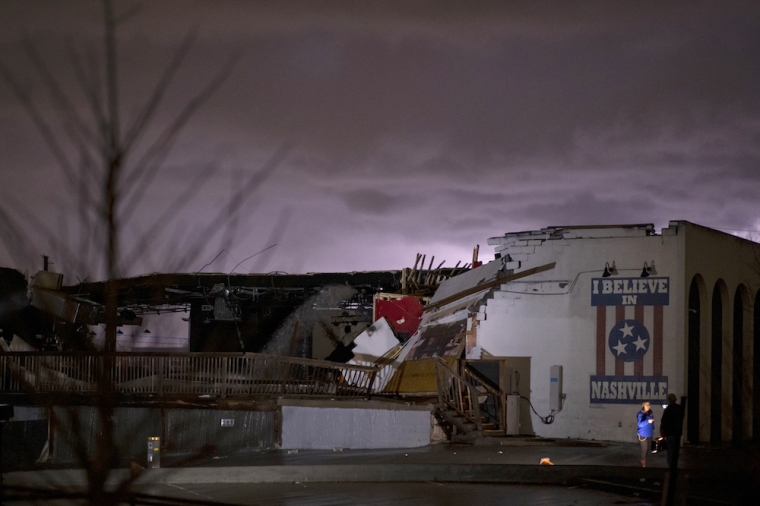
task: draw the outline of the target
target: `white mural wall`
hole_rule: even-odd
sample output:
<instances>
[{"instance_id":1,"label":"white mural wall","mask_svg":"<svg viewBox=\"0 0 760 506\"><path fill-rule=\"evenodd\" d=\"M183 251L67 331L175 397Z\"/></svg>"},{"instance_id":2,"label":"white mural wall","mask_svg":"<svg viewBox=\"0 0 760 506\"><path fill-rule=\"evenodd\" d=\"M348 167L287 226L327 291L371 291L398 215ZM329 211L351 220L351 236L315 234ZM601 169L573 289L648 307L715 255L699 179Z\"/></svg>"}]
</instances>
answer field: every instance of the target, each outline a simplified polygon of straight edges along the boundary
<instances>
[{"instance_id":1,"label":"white mural wall","mask_svg":"<svg viewBox=\"0 0 760 506\"><path fill-rule=\"evenodd\" d=\"M468 359L488 354L498 357L530 357L530 388L526 395L541 418L550 414L551 365L562 365L564 401L552 424L545 424L531 411L532 427L524 428L540 436L629 441L636 438L636 414L643 400L652 401L656 417L662 413L661 402L669 392L684 394L683 350L685 295L683 291L683 240L672 230L664 230L662 235L652 235L643 226L565 231L564 238L549 238L549 234L521 238L510 234L489 240L517 272L556 261L554 269L503 285L480 309L478 316L477 345L469 351ZM650 269L647 277L641 277L645 262ZM521 401L521 410L531 410L527 401ZM611 274L603 277L606 264Z\"/></svg>"}]
</instances>

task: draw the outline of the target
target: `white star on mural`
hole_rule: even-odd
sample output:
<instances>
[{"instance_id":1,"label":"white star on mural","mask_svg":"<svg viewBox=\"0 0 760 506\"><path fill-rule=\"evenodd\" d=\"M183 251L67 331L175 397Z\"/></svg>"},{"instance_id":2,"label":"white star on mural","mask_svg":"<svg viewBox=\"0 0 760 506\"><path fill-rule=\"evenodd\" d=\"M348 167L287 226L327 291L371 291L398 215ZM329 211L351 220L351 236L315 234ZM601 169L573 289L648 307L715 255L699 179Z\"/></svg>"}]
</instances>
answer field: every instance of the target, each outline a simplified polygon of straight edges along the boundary
<instances>
[{"instance_id":1,"label":"white star on mural","mask_svg":"<svg viewBox=\"0 0 760 506\"><path fill-rule=\"evenodd\" d=\"M619 356L622 354L626 353L626 348L627 344L623 344L622 341L618 341L618 345L612 348L617 351L617 356Z\"/></svg>"},{"instance_id":2,"label":"white star on mural","mask_svg":"<svg viewBox=\"0 0 760 506\"><path fill-rule=\"evenodd\" d=\"M635 344L637 350L642 349L646 349L646 344L648 341L648 339L642 339L640 335L635 342L634 340L633 344Z\"/></svg>"},{"instance_id":3,"label":"white star on mural","mask_svg":"<svg viewBox=\"0 0 760 506\"><path fill-rule=\"evenodd\" d=\"M633 337L632 332L632 331L634 327L630 326L626 323L625 323L623 328L620 329L621 332L623 332L623 338L627 337L628 336Z\"/></svg>"}]
</instances>

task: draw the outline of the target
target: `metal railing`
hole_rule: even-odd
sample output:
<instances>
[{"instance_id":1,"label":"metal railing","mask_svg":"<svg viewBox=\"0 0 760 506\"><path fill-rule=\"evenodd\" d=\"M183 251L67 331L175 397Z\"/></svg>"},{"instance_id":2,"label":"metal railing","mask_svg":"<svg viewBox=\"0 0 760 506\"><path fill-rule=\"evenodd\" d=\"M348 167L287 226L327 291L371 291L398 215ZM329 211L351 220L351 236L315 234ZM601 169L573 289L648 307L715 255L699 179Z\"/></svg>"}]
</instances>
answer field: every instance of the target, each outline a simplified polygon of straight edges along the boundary
<instances>
[{"instance_id":1,"label":"metal railing","mask_svg":"<svg viewBox=\"0 0 760 506\"><path fill-rule=\"evenodd\" d=\"M501 431L506 431L506 398L504 392L494 387L480 376L477 372L469 368L466 361L462 361L462 376L467 383L475 387L478 392L478 402L482 416L494 426L492 430Z\"/></svg>"},{"instance_id":2,"label":"metal railing","mask_svg":"<svg viewBox=\"0 0 760 506\"><path fill-rule=\"evenodd\" d=\"M121 394L169 396L206 396L217 397L266 395L320 397L369 397L377 372L376 367L341 364L317 360L249 353L243 354L192 353L181 354L159 353L124 353L106 354L21 352L23 353L0 353L0 394L16 393L39 394L64 393L94 394L106 391Z\"/></svg>"},{"instance_id":3,"label":"metal railing","mask_svg":"<svg viewBox=\"0 0 760 506\"><path fill-rule=\"evenodd\" d=\"M478 400L478 392L474 386L469 383L455 371L449 367L447 363L438 356L435 363L439 403L454 411L457 415L474 425L478 431L483 431L482 421L482 417Z\"/></svg>"}]
</instances>

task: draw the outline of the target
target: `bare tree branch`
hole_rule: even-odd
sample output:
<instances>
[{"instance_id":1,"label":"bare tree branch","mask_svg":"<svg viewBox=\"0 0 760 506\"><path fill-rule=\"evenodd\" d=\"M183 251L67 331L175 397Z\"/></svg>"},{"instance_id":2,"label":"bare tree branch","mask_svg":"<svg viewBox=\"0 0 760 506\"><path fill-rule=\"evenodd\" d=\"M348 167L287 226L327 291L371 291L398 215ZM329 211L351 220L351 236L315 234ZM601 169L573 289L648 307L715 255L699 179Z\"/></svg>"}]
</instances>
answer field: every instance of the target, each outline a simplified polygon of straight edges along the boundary
<instances>
[{"instance_id":1,"label":"bare tree branch","mask_svg":"<svg viewBox=\"0 0 760 506\"><path fill-rule=\"evenodd\" d=\"M128 130L123 141L122 146L124 153L129 152L134 144L139 141L140 137L144 134L150 121L154 115L164 96L172 80L181 66L196 36L191 33L186 36L179 48L165 70L155 87L149 99L142 110L138 115L134 123Z\"/></svg>"},{"instance_id":2,"label":"bare tree branch","mask_svg":"<svg viewBox=\"0 0 760 506\"><path fill-rule=\"evenodd\" d=\"M140 239L134 247L125 256L124 261L125 265L130 265L137 260L143 251L147 248L154 238L159 236L171 222L172 217L177 215L180 211L188 206L194 197L198 194L205 184L215 173L215 167L209 165L197 175L185 188L154 221L152 225L143 233Z\"/></svg>"},{"instance_id":3,"label":"bare tree branch","mask_svg":"<svg viewBox=\"0 0 760 506\"><path fill-rule=\"evenodd\" d=\"M86 72L80 57L71 41L68 40L69 58L81 92L87 101L94 124L97 126L99 137L99 152L103 152L105 140L106 120L102 105L102 99L101 90L102 84L99 78L100 71L94 51L90 46L86 50L89 72L89 76Z\"/></svg>"},{"instance_id":4,"label":"bare tree branch","mask_svg":"<svg viewBox=\"0 0 760 506\"><path fill-rule=\"evenodd\" d=\"M132 184L131 189L124 195L125 207L131 208L137 192L140 187L149 183L156 177L160 168L160 161L164 159L173 145L174 140L197 110L206 103L226 79L236 64L237 56L233 56L217 75L192 99L186 105L173 121L164 130L146 150L129 174Z\"/></svg>"},{"instance_id":5,"label":"bare tree branch","mask_svg":"<svg viewBox=\"0 0 760 506\"><path fill-rule=\"evenodd\" d=\"M223 249L219 251L219 252L212 260L205 264L196 272L195 273L196 275L203 271L206 267L214 263L214 261L222 255L222 253L227 253L227 255L231 257L234 261L237 261L228 250L224 249Z\"/></svg>"},{"instance_id":6,"label":"bare tree branch","mask_svg":"<svg viewBox=\"0 0 760 506\"><path fill-rule=\"evenodd\" d=\"M134 216L145 187L154 182L179 135L199 109L210 100L234 69L238 57L234 54L209 81L148 141L144 137L153 127L157 113L189 52L195 36L188 34L159 77L146 102L141 105L133 122L127 122L122 138L116 27L141 10L142 4L117 15L113 0L103 0L104 58L100 65L94 48L85 45L82 55L70 44L71 67L88 109L80 109L81 96L66 94L30 41L26 41L26 51L52 102L61 124L73 127L55 136L52 122L42 114L43 109L0 61L0 73L32 121L61 170L66 186L78 197L79 241L68 233L67 213L60 211L57 230L51 230L47 219L42 221L18 206L13 217L0 205L0 231L4 243L17 242L11 253L20 258L34 249L22 230L33 229L61 255L69 259L83 275L98 260L97 267L107 272L105 314L105 352L97 379L97 399L93 402L98 419L85 429L93 429L93 436L82 431L87 423L75 408L71 412L68 431L61 420L62 412L51 409L51 424L66 430L74 453L87 474L88 498L93 505L122 503L128 496L136 474L111 487L108 483L119 448L115 440L114 417L116 402L109 375L115 360L118 299L116 288L121 269L137 261L152 240L163 234L179 210L186 209L214 173L214 168L209 166L199 174L142 233L127 254L122 256L121 235L125 226ZM186 228L193 243L176 258L177 265L185 265L199 256L211 238L227 233L228 244L246 204L289 154L290 146L283 143L259 170L242 180L230 197L228 206L221 206L202 230ZM103 254L91 258L97 249ZM278 222L274 234L281 228ZM56 404L47 399L48 406Z\"/></svg>"},{"instance_id":7,"label":"bare tree branch","mask_svg":"<svg viewBox=\"0 0 760 506\"><path fill-rule=\"evenodd\" d=\"M40 57L36 49L30 40L25 38L23 41L23 46L30 60L36 69L61 115L73 124L75 128L71 129L66 129L67 134L73 139L75 144L85 141L89 142L96 150L100 147L97 136L78 113L68 97L61 88L58 82L51 74L47 66Z\"/></svg>"},{"instance_id":8,"label":"bare tree branch","mask_svg":"<svg viewBox=\"0 0 760 506\"><path fill-rule=\"evenodd\" d=\"M107 125L106 178L104 191L105 195L104 212L108 229L108 244L107 253L108 277L112 280L119 277L118 260L119 243L117 205L119 185L123 159L123 152L120 145L120 130L118 92L118 65L115 35L115 24L112 0L103 0L103 10L105 30L106 69ZM115 338L115 327L107 326L107 333L113 332L114 336L107 336L107 342ZM107 321L112 317L107 314Z\"/></svg>"},{"instance_id":9,"label":"bare tree branch","mask_svg":"<svg viewBox=\"0 0 760 506\"><path fill-rule=\"evenodd\" d=\"M93 260L92 255L94 244L94 238L102 236L97 232L100 225L99 215L96 211L102 208L102 204L98 200L100 196L100 192L95 192L90 181L89 175L97 171L94 161L86 150L82 150L82 159L80 163L79 180L78 206L80 247L79 248L80 256L87 265L91 265ZM92 274L83 271L83 275Z\"/></svg>"},{"instance_id":10,"label":"bare tree branch","mask_svg":"<svg viewBox=\"0 0 760 506\"><path fill-rule=\"evenodd\" d=\"M202 230L210 230L210 235L201 239L202 236L194 230L189 230L185 236L180 248L177 249L187 253L184 257L177 258L172 265L172 272L181 272L190 269L192 265L199 261L206 245L218 235L222 233L222 229L211 230L211 226ZM257 201L252 203L249 208L250 212L254 213L259 207L261 203ZM237 260L228 250L222 250L227 252L232 259L237 262ZM206 267L206 264L202 269Z\"/></svg>"},{"instance_id":11,"label":"bare tree branch","mask_svg":"<svg viewBox=\"0 0 760 506\"><path fill-rule=\"evenodd\" d=\"M116 26L120 25L127 21L130 18L134 16L140 12L144 8L144 3L141 2L136 4L129 9L128 9L120 15L116 17L114 22Z\"/></svg>"},{"instance_id":12,"label":"bare tree branch","mask_svg":"<svg viewBox=\"0 0 760 506\"><path fill-rule=\"evenodd\" d=\"M178 263L180 267L187 265L194 261L199 255L208 240L216 234L223 224L230 211L236 212L271 175L274 171L284 160L291 150L290 144L284 143L270 158L259 171L252 175L246 184L242 185L238 192L232 197L230 207L221 209L203 229L197 235L196 245L188 250Z\"/></svg>"},{"instance_id":13,"label":"bare tree branch","mask_svg":"<svg viewBox=\"0 0 760 506\"><path fill-rule=\"evenodd\" d=\"M290 207L286 207L281 210L266 242L266 244L280 244L292 215L292 210ZM258 259L255 265L257 265L257 272L266 272L266 268L271 258L271 251Z\"/></svg>"},{"instance_id":14,"label":"bare tree branch","mask_svg":"<svg viewBox=\"0 0 760 506\"><path fill-rule=\"evenodd\" d=\"M15 228L17 235L20 228L35 230L39 232L48 244L52 245L56 244L57 231L53 230L45 223L39 220L31 213L25 210L22 205L14 201L12 197L6 196L5 200L9 202L14 208L22 210L18 214L22 219ZM59 243L61 249L63 254L73 259L76 259L77 268L84 272L85 269L84 265L74 251L68 248L65 244Z\"/></svg>"},{"instance_id":15,"label":"bare tree branch","mask_svg":"<svg viewBox=\"0 0 760 506\"><path fill-rule=\"evenodd\" d=\"M29 96L15 79L8 69L0 61L0 73L26 111L32 121L55 158L64 172L65 180L69 185L74 179L75 172L72 164L69 160L64 150L59 143L52 129L42 116L37 108L31 100Z\"/></svg>"},{"instance_id":16,"label":"bare tree branch","mask_svg":"<svg viewBox=\"0 0 760 506\"><path fill-rule=\"evenodd\" d=\"M221 245L223 249L232 249L232 245L239 221L240 209L236 210L232 208L233 199L230 198L228 202L228 218L225 222L225 232L222 244ZM235 178L234 173L231 176L231 188L230 190L231 196L235 194Z\"/></svg>"},{"instance_id":17,"label":"bare tree branch","mask_svg":"<svg viewBox=\"0 0 760 506\"><path fill-rule=\"evenodd\" d=\"M0 203L0 233L6 246L6 250L14 257L14 261L19 265L24 265L29 259L34 257L30 239L26 235L21 232L21 228Z\"/></svg>"}]
</instances>

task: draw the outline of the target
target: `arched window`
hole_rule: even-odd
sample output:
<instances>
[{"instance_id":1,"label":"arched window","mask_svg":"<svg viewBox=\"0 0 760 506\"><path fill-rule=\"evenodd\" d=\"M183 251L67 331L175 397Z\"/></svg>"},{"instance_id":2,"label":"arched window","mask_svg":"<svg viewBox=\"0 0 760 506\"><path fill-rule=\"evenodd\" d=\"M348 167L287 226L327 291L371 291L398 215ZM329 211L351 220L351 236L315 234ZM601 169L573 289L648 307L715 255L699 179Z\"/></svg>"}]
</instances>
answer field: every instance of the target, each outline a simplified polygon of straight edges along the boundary
<instances>
[{"instance_id":1,"label":"arched window","mask_svg":"<svg viewBox=\"0 0 760 506\"><path fill-rule=\"evenodd\" d=\"M700 355L700 348L702 305L702 292L704 284L700 276L696 275L692 280L689 292L688 307L688 366L687 379L688 383L687 390L687 441L696 442L700 441Z\"/></svg>"},{"instance_id":2,"label":"arched window","mask_svg":"<svg viewBox=\"0 0 760 506\"><path fill-rule=\"evenodd\" d=\"M726 291L725 283L721 280L717 280L712 293L711 316L711 378L710 397L711 401L710 418L710 442L717 443L722 440L722 415L723 393L722 371L723 353L723 313L726 302Z\"/></svg>"},{"instance_id":3,"label":"arched window","mask_svg":"<svg viewBox=\"0 0 760 506\"><path fill-rule=\"evenodd\" d=\"M739 285L736 290L734 298L733 310L732 367L732 437L733 441L740 441L744 439L744 402L743 398L744 388L744 317L745 309L748 305L748 298L747 291L744 285Z\"/></svg>"},{"instance_id":4,"label":"arched window","mask_svg":"<svg viewBox=\"0 0 760 506\"><path fill-rule=\"evenodd\" d=\"M753 332L753 357L752 404L752 411L753 415L752 422L753 438L760 441L760 291L758 291L755 298L754 305Z\"/></svg>"}]
</instances>

